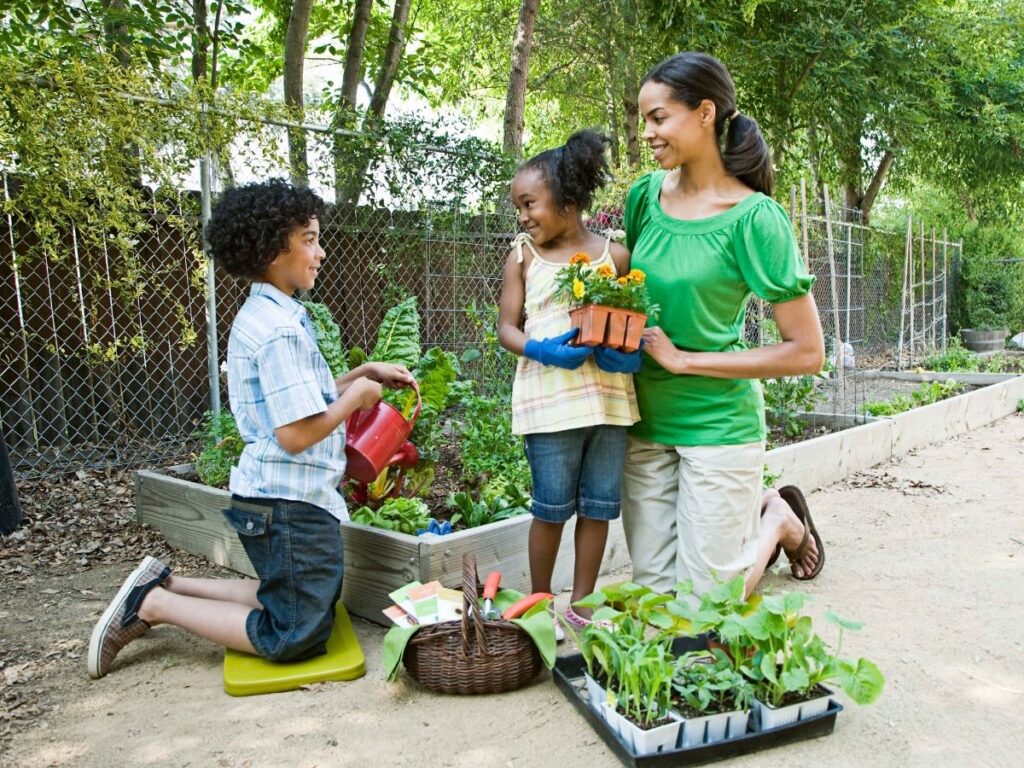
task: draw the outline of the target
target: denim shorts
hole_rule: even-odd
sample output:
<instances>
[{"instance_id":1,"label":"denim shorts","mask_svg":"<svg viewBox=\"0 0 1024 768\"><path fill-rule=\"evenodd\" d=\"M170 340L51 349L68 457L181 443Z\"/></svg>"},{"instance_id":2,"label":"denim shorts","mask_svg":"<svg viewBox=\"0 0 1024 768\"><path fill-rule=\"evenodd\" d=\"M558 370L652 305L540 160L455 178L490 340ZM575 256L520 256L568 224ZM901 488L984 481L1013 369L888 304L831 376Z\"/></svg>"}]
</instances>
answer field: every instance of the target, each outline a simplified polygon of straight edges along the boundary
<instances>
[{"instance_id":1,"label":"denim shorts","mask_svg":"<svg viewBox=\"0 0 1024 768\"><path fill-rule=\"evenodd\" d=\"M539 520L552 523L564 523L574 515L596 520L614 520L620 516L621 484L627 436L627 426L598 425L549 433L533 433L525 436L526 454L530 465L533 487L532 515Z\"/></svg>"},{"instance_id":2,"label":"denim shorts","mask_svg":"<svg viewBox=\"0 0 1024 768\"><path fill-rule=\"evenodd\" d=\"M338 520L323 508L303 502L277 499L257 499L232 496L231 507L223 512L228 523L236 532L260 580L257 597L263 608L253 610L247 617L246 628L249 639L259 656L276 661L295 661L323 654L333 626L335 606L341 595L343 575L344 553Z\"/></svg>"}]
</instances>

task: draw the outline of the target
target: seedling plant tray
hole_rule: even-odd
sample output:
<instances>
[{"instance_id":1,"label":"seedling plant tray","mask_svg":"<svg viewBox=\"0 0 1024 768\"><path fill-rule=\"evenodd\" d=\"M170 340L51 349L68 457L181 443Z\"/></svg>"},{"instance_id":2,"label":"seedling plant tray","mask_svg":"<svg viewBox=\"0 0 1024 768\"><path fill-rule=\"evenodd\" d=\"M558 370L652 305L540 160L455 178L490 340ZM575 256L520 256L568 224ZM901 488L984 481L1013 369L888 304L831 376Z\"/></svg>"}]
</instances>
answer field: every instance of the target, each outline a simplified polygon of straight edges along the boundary
<instances>
[{"instance_id":1,"label":"seedling plant tray","mask_svg":"<svg viewBox=\"0 0 1024 768\"><path fill-rule=\"evenodd\" d=\"M832 733L837 715L844 707L830 699L828 710L823 714L764 731L749 730L745 735L709 744L671 749L654 754L638 756L613 732L609 726L589 705L583 674L586 668L581 654L558 657L553 670L555 683L602 738L610 750L627 766L641 767L694 766L722 760L800 741L821 737ZM676 643L675 652L680 653L702 647L692 639L684 638Z\"/></svg>"}]
</instances>

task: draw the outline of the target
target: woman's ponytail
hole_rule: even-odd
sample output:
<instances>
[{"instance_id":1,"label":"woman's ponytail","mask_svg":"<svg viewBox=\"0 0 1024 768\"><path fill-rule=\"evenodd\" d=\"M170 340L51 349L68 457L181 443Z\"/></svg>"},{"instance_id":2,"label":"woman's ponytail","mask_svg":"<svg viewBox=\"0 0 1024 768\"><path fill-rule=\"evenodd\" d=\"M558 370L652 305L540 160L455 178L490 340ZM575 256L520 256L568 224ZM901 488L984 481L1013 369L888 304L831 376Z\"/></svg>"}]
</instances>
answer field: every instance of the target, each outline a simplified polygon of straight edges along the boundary
<instances>
[{"instance_id":1,"label":"woman's ponytail","mask_svg":"<svg viewBox=\"0 0 1024 768\"><path fill-rule=\"evenodd\" d=\"M722 152L723 162L726 172L742 181L751 188L770 196L774 187L774 174L770 150L756 120L741 113L734 113L735 117L730 118L726 135L725 146Z\"/></svg>"}]
</instances>

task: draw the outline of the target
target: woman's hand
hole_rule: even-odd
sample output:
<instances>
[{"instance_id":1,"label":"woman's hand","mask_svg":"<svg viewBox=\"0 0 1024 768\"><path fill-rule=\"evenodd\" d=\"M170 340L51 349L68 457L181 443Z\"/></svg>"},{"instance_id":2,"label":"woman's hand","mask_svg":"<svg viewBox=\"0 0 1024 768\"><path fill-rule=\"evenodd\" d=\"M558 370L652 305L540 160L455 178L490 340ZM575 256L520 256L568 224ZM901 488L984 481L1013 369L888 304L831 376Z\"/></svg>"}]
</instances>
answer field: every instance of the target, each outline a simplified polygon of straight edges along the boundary
<instances>
[{"instance_id":1,"label":"woman's hand","mask_svg":"<svg viewBox=\"0 0 1024 768\"><path fill-rule=\"evenodd\" d=\"M672 342L660 327L656 326L644 329L642 350L650 356L664 368L673 373L685 373L685 358L683 354Z\"/></svg>"}]
</instances>

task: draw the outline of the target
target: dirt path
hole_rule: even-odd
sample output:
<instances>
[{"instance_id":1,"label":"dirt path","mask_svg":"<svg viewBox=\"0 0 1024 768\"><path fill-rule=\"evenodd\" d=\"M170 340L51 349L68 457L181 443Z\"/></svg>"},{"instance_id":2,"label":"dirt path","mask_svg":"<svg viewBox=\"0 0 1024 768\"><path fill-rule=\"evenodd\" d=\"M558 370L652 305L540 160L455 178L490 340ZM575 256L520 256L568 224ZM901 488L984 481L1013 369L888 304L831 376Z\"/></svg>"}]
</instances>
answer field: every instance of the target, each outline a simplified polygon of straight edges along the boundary
<instances>
[{"instance_id":1,"label":"dirt path","mask_svg":"<svg viewBox=\"0 0 1024 768\"><path fill-rule=\"evenodd\" d=\"M70 577L43 568L30 582L0 584L0 765L161 766L546 766L600 768L619 764L546 676L521 691L492 697L439 697L410 683L386 684L380 674L381 628L356 619L356 630L367 656L368 674L358 681L269 696L235 699L222 693L221 650L172 628L160 628L124 651L111 675L94 683L85 676L84 650L91 627L130 566L101 566ZM866 623L864 631L848 636L844 652L874 658L889 680L879 703L863 709L848 704L832 736L733 761L730 765L929 766L1002 766L1018 764L1024 747L1020 713L1024 695L1024 416L1014 415L954 441L924 449L810 496L829 557L820 579L806 585L819 615L828 608ZM780 574L767 582L772 590L794 589L797 583Z\"/></svg>"}]
</instances>

